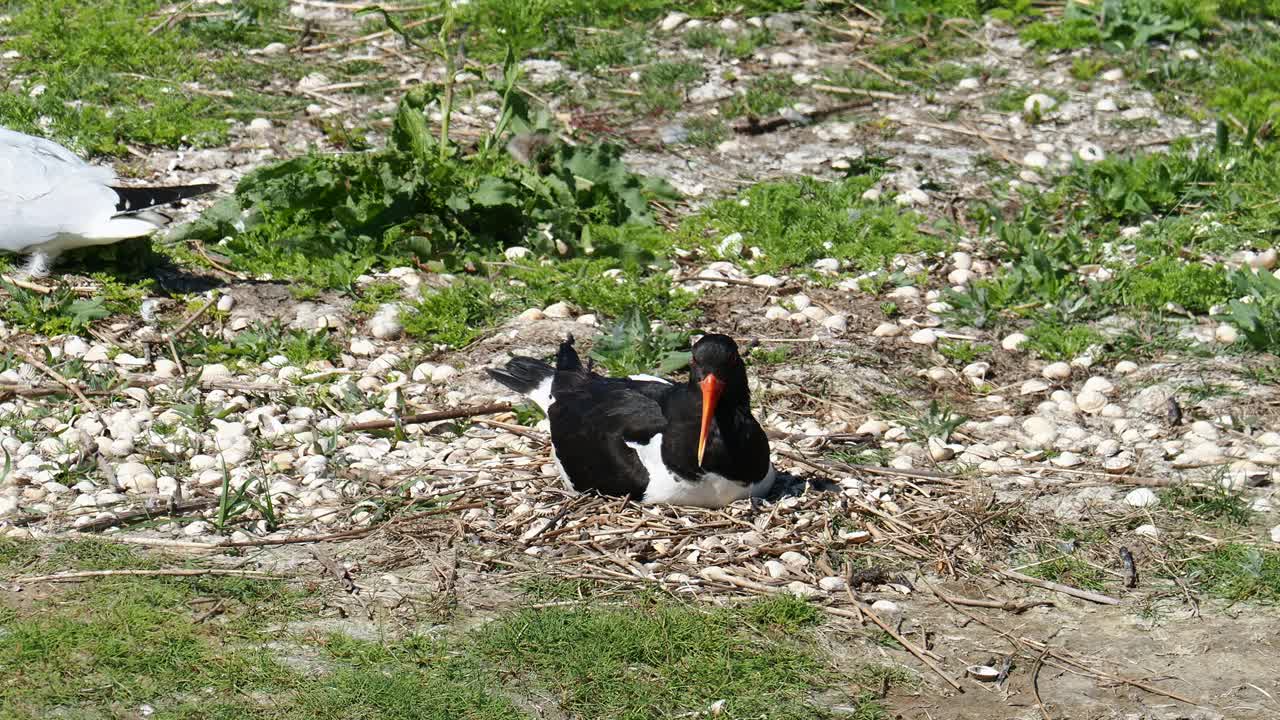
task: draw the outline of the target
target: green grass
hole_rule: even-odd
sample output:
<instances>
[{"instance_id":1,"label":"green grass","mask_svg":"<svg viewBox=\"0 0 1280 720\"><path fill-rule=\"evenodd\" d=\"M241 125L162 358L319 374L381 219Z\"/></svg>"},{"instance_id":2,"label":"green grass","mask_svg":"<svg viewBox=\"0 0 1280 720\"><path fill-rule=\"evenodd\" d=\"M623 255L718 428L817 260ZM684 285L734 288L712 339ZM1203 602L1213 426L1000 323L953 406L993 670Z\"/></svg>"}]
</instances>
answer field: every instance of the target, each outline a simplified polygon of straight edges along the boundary
<instances>
[{"instance_id":1,"label":"green grass","mask_svg":"<svg viewBox=\"0 0 1280 720\"><path fill-rule=\"evenodd\" d=\"M829 672L806 650L760 630L744 627L742 611L703 610L679 604L663 603L659 605L618 609L551 608L521 612L506 620L487 626L479 635L479 652L547 689L570 715L587 718L638 719L675 717L682 712L704 711L718 700L727 699L724 716L735 718L816 718L824 715L807 703L810 691L823 684ZM770 610L764 615L790 618L794 610Z\"/></svg>"},{"instance_id":2,"label":"green grass","mask_svg":"<svg viewBox=\"0 0 1280 720\"><path fill-rule=\"evenodd\" d=\"M1183 565L1182 569L1185 576L1194 586L1207 593L1234 602L1251 602L1265 604L1280 604L1280 552L1273 550L1236 543L1228 543L1188 559Z\"/></svg>"},{"instance_id":3,"label":"green grass","mask_svg":"<svg viewBox=\"0 0 1280 720\"><path fill-rule=\"evenodd\" d=\"M6 49L21 53L8 67L23 78L20 90L0 96L0 123L15 130L39 132L39 117L49 118L52 136L90 153L123 154L125 143L163 146L220 144L226 140L226 117L246 118L282 106L279 100L252 90L270 71L244 60L235 51L290 37L273 26L286 4L279 0L249 0L228 11L227 18L187 19L171 28L149 33L168 16L168 4L159 0L40 0L2 3L0 8L13 19L6 25ZM232 90L231 98L187 91L183 84L199 81L210 90Z\"/></svg>"},{"instance_id":4,"label":"green grass","mask_svg":"<svg viewBox=\"0 0 1280 720\"><path fill-rule=\"evenodd\" d=\"M745 92L723 101L721 108L722 114L728 118L747 116L761 117L770 115L795 102L799 94L799 88L791 79L790 75L785 73L770 73L752 79L747 82Z\"/></svg>"},{"instance_id":5,"label":"green grass","mask_svg":"<svg viewBox=\"0 0 1280 720\"><path fill-rule=\"evenodd\" d=\"M1073 586L1082 589L1100 591L1104 588L1104 573L1080 558L1070 555L1064 555L1054 547L1043 545L1036 550L1039 557L1052 556L1050 559L1027 568L1023 571L1029 576Z\"/></svg>"},{"instance_id":6,"label":"green grass","mask_svg":"<svg viewBox=\"0 0 1280 720\"><path fill-rule=\"evenodd\" d=\"M862 201L861 194L876 181L874 176L865 175L838 182L823 182L807 179L759 184L743 192L739 198L716 202L683 224L679 234L689 242L701 244L714 254L718 242L731 233L742 233L744 247L758 246L765 256L751 263L754 270L764 272L808 266L820 258L829 257L850 261L859 270L881 269L898 253L939 252L946 247L942 240L919 232L916 227L924 220L918 214L895 207Z\"/></svg>"},{"instance_id":7,"label":"green grass","mask_svg":"<svg viewBox=\"0 0 1280 720\"><path fill-rule=\"evenodd\" d=\"M1161 493L1162 499L1169 506L1187 510L1196 516L1209 521L1240 525L1246 525L1254 515L1247 499L1240 494L1220 487L1205 488L1190 486L1174 486Z\"/></svg>"},{"instance_id":8,"label":"green grass","mask_svg":"<svg viewBox=\"0 0 1280 720\"><path fill-rule=\"evenodd\" d=\"M812 628L822 618L818 609L801 600L784 596L729 608L705 609L649 594L620 596L617 605L535 609L502 614L478 630L359 639L315 625L319 601L278 581L207 576L199 577L111 577L52 587L52 596L0 607L0 703L5 718L131 718L144 711L164 720L346 720L352 718L510 720L524 719L531 704L586 720L676 717L688 712L703 712L723 698L725 718L828 718L811 700L835 684L836 676L813 648ZM141 554L125 546L93 541L41 544L0 539L0 576L73 569L182 567L179 559ZM864 693L852 702L864 718L884 718L876 701ZM871 666L857 680L876 683L884 672ZM560 589L552 595L581 597L582 591Z\"/></svg>"}]
</instances>

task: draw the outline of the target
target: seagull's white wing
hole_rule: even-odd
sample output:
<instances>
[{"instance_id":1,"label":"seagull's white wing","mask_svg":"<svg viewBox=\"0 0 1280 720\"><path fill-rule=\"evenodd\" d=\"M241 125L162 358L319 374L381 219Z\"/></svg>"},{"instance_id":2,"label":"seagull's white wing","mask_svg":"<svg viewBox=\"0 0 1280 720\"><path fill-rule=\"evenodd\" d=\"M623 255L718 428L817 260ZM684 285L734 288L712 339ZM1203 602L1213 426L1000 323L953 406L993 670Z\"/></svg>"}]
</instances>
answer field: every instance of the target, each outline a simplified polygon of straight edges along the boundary
<instances>
[{"instance_id":1,"label":"seagull's white wing","mask_svg":"<svg viewBox=\"0 0 1280 720\"><path fill-rule=\"evenodd\" d=\"M114 219L117 196L111 185L115 180L115 173L110 167L90 165L60 145L47 140L0 128L0 250L16 252L51 241L59 236L76 236L88 239L126 238L144 234L155 226L143 221L128 219Z\"/></svg>"}]
</instances>

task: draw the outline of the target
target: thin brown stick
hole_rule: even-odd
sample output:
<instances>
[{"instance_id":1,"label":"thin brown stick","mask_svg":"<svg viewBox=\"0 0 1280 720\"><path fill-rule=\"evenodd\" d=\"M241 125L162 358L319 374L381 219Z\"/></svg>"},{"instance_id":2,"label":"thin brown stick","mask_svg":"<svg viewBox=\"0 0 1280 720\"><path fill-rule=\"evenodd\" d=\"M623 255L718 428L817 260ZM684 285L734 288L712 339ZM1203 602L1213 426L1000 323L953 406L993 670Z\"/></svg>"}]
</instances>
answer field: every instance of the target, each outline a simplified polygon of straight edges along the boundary
<instances>
[{"instance_id":1,"label":"thin brown stick","mask_svg":"<svg viewBox=\"0 0 1280 720\"><path fill-rule=\"evenodd\" d=\"M1033 695L1041 712L1046 720L1053 720L1047 709L1047 708L1040 695L1038 684L1038 680L1040 671L1043 666L1045 657L1049 654L1050 650L1049 646L1046 642L1044 649L1037 658L1032 671L1032 685Z\"/></svg>"},{"instance_id":2,"label":"thin brown stick","mask_svg":"<svg viewBox=\"0 0 1280 720\"><path fill-rule=\"evenodd\" d=\"M124 513L108 515L94 520L78 528L79 532L86 533L99 531L140 521L144 521L164 517L175 517L205 510L217 506L220 500L214 498L206 498L185 503L168 505L161 507L144 508Z\"/></svg>"},{"instance_id":3,"label":"thin brown stick","mask_svg":"<svg viewBox=\"0 0 1280 720\"><path fill-rule=\"evenodd\" d=\"M217 302L218 298L216 294L189 316L173 331L164 335L163 340L170 342L179 337L187 330Z\"/></svg>"},{"instance_id":4,"label":"thin brown stick","mask_svg":"<svg viewBox=\"0 0 1280 720\"><path fill-rule=\"evenodd\" d=\"M944 672L924 651L908 641L867 607L858 608L862 615L870 619L884 631L930 669L960 693L964 692L963 686ZM820 606L828 613L853 619L860 619L858 615L853 612L839 608Z\"/></svg>"},{"instance_id":5,"label":"thin brown stick","mask_svg":"<svg viewBox=\"0 0 1280 720\"><path fill-rule=\"evenodd\" d=\"M216 546L220 548L234 548L257 547L323 542L333 540L358 538L395 524L401 524L424 517L475 508L483 507L483 503L470 503L462 505L451 505L447 507L434 509L395 519L382 524L323 535L286 538L267 538L258 540L224 543Z\"/></svg>"},{"instance_id":6,"label":"thin brown stick","mask_svg":"<svg viewBox=\"0 0 1280 720\"><path fill-rule=\"evenodd\" d=\"M480 415L491 415L510 411L514 409L508 402L481 406L472 406L450 410L404 416L398 419L380 420L344 425L343 432L349 432L393 428L399 425L417 424L445 420L468 418Z\"/></svg>"},{"instance_id":7,"label":"thin brown stick","mask_svg":"<svg viewBox=\"0 0 1280 720\"><path fill-rule=\"evenodd\" d=\"M1119 605L1122 601L1112 597L1033 577L1011 570L998 569L997 573L1006 577L1056 592L1092 602L1108 605Z\"/></svg>"},{"instance_id":8,"label":"thin brown stick","mask_svg":"<svg viewBox=\"0 0 1280 720\"><path fill-rule=\"evenodd\" d=\"M943 599L952 604L1003 610L1012 612L1016 614L1020 614L1030 609L1041 606L1054 606L1054 602L1047 600L1031 600L1027 599L1017 600L1002 600L979 599L960 597L945 597L940 595ZM935 590L935 594L939 592Z\"/></svg>"},{"instance_id":9,"label":"thin brown stick","mask_svg":"<svg viewBox=\"0 0 1280 720\"><path fill-rule=\"evenodd\" d=\"M26 362L39 370L69 390L82 402L87 406L90 405L89 399L82 391L77 384L72 382L52 368L46 365L37 359L27 350L20 348L16 348L16 352L23 357Z\"/></svg>"},{"instance_id":10,"label":"thin brown stick","mask_svg":"<svg viewBox=\"0 0 1280 720\"><path fill-rule=\"evenodd\" d=\"M165 576L188 577L213 575L268 579L278 579L283 576L266 572L230 569L221 569L206 568L202 569L167 569L145 570L102 570L70 572L47 575L20 577L14 580L20 583L51 582L66 582L98 577L125 576Z\"/></svg>"},{"instance_id":11,"label":"thin brown stick","mask_svg":"<svg viewBox=\"0 0 1280 720\"><path fill-rule=\"evenodd\" d=\"M312 53L335 49L344 48L355 45L364 44L394 34L395 30L388 29L352 38L305 47L301 50L306 53ZM401 24L401 30L406 31L428 23L441 21L442 16L438 15L414 21Z\"/></svg>"},{"instance_id":12,"label":"thin brown stick","mask_svg":"<svg viewBox=\"0 0 1280 720\"><path fill-rule=\"evenodd\" d=\"M348 593L355 593L357 589L357 585L348 571L339 567L333 559L319 547L312 547L307 550L316 561L322 565L338 582L341 587Z\"/></svg>"}]
</instances>

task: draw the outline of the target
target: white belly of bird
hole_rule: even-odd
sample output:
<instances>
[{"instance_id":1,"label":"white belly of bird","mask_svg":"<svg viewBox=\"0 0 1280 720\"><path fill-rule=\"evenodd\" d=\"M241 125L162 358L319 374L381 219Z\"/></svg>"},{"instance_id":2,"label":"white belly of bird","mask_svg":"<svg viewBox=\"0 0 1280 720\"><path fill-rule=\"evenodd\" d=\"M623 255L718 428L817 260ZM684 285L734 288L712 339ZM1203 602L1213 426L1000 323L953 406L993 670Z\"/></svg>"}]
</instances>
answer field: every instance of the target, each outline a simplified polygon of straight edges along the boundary
<instances>
[{"instance_id":1,"label":"white belly of bird","mask_svg":"<svg viewBox=\"0 0 1280 720\"><path fill-rule=\"evenodd\" d=\"M716 508L725 506L737 500L753 496L762 496L768 493L777 475L772 465L762 479L750 485L741 484L714 473L707 473L697 480L690 480L671 472L662 459L662 433L654 435L647 443L627 443L637 454L650 479L644 493L643 503L662 503Z\"/></svg>"}]
</instances>

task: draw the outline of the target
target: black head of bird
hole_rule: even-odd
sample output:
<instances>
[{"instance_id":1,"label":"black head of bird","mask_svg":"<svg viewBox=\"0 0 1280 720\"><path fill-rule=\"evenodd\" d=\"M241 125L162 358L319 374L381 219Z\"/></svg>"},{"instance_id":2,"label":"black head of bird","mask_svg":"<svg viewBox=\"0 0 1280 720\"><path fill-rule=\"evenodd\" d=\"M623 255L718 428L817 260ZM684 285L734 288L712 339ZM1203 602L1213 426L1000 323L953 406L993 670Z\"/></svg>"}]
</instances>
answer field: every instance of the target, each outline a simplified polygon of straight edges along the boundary
<instances>
[{"instance_id":1,"label":"black head of bird","mask_svg":"<svg viewBox=\"0 0 1280 720\"><path fill-rule=\"evenodd\" d=\"M690 381L700 388L702 401L701 420L697 459L701 467L712 420L720 406L733 407L749 404L749 392L745 366L733 339L725 335L710 334L702 337L692 348Z\"/></svg>"}]
</instances>

